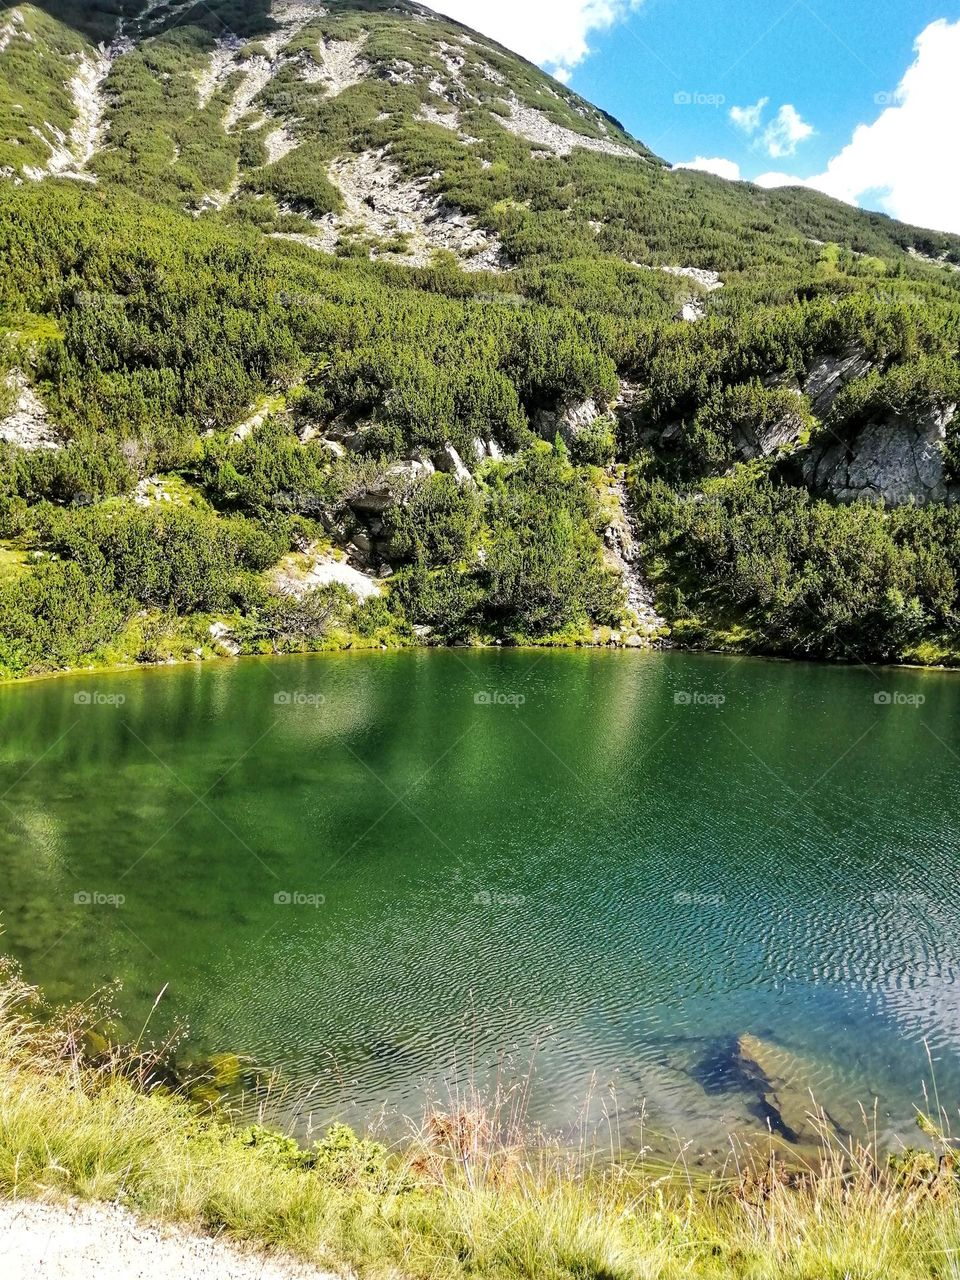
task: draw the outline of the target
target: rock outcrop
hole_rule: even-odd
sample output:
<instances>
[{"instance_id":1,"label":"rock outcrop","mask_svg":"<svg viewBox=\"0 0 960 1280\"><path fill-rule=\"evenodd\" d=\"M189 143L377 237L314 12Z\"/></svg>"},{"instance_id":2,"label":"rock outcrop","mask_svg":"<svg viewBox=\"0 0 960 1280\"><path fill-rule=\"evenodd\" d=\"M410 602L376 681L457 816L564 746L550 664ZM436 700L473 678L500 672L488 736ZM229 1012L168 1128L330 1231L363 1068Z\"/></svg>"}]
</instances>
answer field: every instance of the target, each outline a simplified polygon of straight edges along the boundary
<instances>
[{"instance_id":1,"label":"rock outcrop","mask_svg":"<svg viewBox=\"0 0 960 1280\"><path fill-rule=\"evenodd\" d=\"M396 503L403 500L406 494L417 481L433 473L436 469L431 461L410 460L391 464L377 480L350 498L348 504L354 512L366 514L381 514Z\"/></svg>"},{"instance_id":2,"label":"rock outcrop","mask_svg":"<svg viewBox=\"0 0 960 1280\"><path fill-rule=\"evenodd\" d=\"M889 506L950 502L960 498L960 487L948 481L944 465L944 448L947 430L956 414L956 405L949 405L942 409L932 408L923 414L894 415L866 424L848 438L841 438L830 432L821 432L812 444L797 457L803 481L812 490L846 503L862 499L881 500Z\"/></svg>"},{"instance_id":3,"label":"rock outcrop","mask_svg":"<svg viewBox=\"0 0 960 1280\"><path fill-rule=\"evenodd\" d=\"M636 534L630 514L629 500L623 480L618 478L609 490L614 512L605 531L605 543L610 563L621 572L626 593L628 609L636 616L639 632L650 641L657 639L667 628L667 622L656 610L653 590L643 571Z\"/></svg>"},{"instance_id":4,"label":"rock outcrop","mask_svg":"<svg viewBox=\"0 0 960 1280\"><path fill-rule=\"evenodd\" d=\"M336 97L351 87L360 83L370 73L370 65L361 57L366 41L366 35L354 41L346 40L321 40L314 53L314 61L306 64L301 74L306 82L324 87L328 98Z\"/></svg>"},{"instance_id":5,"label":"rock outcrop","mask_svg":"<svg viewBox=\"0 0 960 1280\"><path fill-rule=\"evenodd\" d=\"M813 413L822 420L826 417L838 395L848 383L870 372L875 365L860 346L853 345L840 354L827 354L820 358L809 371L803 385L803 390L809 400Z\"/></svg>"},{"instance_id":6,"label":"rock outcrop","mask_svg":"<svg viewBox=\"0 0 960 1280\"><path fill-rule=\"evenodd\" d=\"M459 485L468 485L473 483L472 477L453 444L447 441L433 460L434 464L438 471L453 475Z\"/></svg>"},{"instance_id":7,"label":"rock outcrop","mask_svg":"<svg viewBox=\"0 0 960 1280\"><path fill-rule=\"evenodd\" d=\"M279 591L296 599L301 599L310 592L320 587L339 584L344 586L361 602L383 594L383 586L379 581L329 552L315 555L306 569L297 568L288 563L282 564L276 575L275 584Z\"/></svg>"},{"instance_id":8,"label":"rock outcrop","mask_svg":"<svg viewBox=\"0 0 960 1280\"><path fill-rule=\"evenodd\" d=\"M555 123L543 112L520 102L517 98L513 97L510 102L510 115L504 116L498 115L494 117L505 129L547 151L559 156L569 156L576 147L607 154L642 161L643 157L630 147L607 138L598 138L585 135Z\"/></svg>"},{"instance_id":9,"label":"rock outcrop","mask_svg":"<svg viewBox=\"0 0 960 1280\"><path fill-rule=\"evenodd\" d=\"M553 410L539 409L534 416L534 428L542 438L552 441L559 434L564 443L570 446L602 416L602 411L593 397L578 401L571 401Z\"/></svg>"},{"instance_id":10,"label":"rock outcrop","mask_svg":"<svg viewBox=\"0 0 960 1280\"><path fill-rule=\"evenodd\" d=\"M31 131L49 148L50 156L45 166L24 166L24 176L37 182L50 175L95 183L95 177L84 170L101 146L106 127L104 122L106 103L102 88L114 61L129 46L122 40L109 47L100 46L92 57L80 57L76 73L65 86L71 97L75 114L69 136L48 121L41 127L32 126Z\"/></svg>"},{"instance_id":11,"label":"rock outcrop","mask_svg":"<svg viewBox=\"0 0 960 1280\"><path fill-rule=\"evenodd\" d=\"M369 254L372 259L383 257L410 266L427 266L437 251L454 252L465 271L503 271L510 265L497 235L477 227L471 217L430 192L428 179L407 180L383 148L333 162L327 176L343 195L344 212L327 215L315 222L314 232L281 235L328 254L335 254L343 236L360 233L370 238Z\"/></svg>"},{"instance_id":12,"label":"rock outcrop","mask_svg":"<svg viewBox=\"0 0 960 1280\"><path fill-rule=\"evenodd\" d=\"M14 401L12 410L0 420L0 439L25 450L54 449L61 447L61 440L49 421L45 408L26 376L21 370L14 370L7 378L7 388L13 393Z\"/></svg>"}]
</instances>

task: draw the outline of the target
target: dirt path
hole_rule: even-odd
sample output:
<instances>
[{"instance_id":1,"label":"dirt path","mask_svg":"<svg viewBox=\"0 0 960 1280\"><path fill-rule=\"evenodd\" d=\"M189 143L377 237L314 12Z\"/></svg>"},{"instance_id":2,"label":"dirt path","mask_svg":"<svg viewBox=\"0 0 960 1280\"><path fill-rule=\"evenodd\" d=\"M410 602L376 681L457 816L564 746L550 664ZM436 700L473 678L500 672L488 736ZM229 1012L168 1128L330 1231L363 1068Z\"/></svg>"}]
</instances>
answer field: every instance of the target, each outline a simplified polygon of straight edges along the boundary
<instances>
[{"instance_id":1,"label":"dirt path","mask_svg":"<svg viewBox=\"0 0 960 1280\"><path fill-rule=\"evenodd\" d=\"M0 1274L13 1280L90 1280L105 1275L112 1280L338 1280L334 1276L295 1262L239 1250L213 1237L195 1235L176 1229L144 1224L127 1211L112 1205L45 1205L29 1201L1 1201L0 1206Z\"/></svg>"}]
</instances>

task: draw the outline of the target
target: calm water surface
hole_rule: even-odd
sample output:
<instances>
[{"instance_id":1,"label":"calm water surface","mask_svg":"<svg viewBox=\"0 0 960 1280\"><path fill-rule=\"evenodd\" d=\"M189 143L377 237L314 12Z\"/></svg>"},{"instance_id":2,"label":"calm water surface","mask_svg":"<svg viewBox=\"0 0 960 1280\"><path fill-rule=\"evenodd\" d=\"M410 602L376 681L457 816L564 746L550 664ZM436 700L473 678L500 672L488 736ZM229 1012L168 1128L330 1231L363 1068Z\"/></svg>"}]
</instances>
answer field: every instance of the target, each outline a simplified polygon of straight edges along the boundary
<instances>
[{"instance_id":1,"label":"calm water surface","mask_svg":"<svg viewBox=\"0 0 960 1280\"><path fill-rule=\"evenodd\" d=\"M530 1118L569 1136L615 1109L623 1143L674 1132L706 1149L765 1121L757 1093L736 1066L739 1037L755 1036L839 1116L878 1098L880 1132L912 1138L932 1055L942 1103L954 1114L960 1101L960 770L960 679L945 674L789 665L675 654L439 652L258 661L79 678L0 688L0 897L5 946L56 1001L74 1000L117 978L127 1027L137 1030L165 985L152 1025L158 1034L178 1019L190 1025L189 1052L235 1051L284 1076L300 1126L339 1117L361 1124L385 1114L387 1128L468 1080L509 1082L533 1067Z\"/></svg>"}]
</instances>

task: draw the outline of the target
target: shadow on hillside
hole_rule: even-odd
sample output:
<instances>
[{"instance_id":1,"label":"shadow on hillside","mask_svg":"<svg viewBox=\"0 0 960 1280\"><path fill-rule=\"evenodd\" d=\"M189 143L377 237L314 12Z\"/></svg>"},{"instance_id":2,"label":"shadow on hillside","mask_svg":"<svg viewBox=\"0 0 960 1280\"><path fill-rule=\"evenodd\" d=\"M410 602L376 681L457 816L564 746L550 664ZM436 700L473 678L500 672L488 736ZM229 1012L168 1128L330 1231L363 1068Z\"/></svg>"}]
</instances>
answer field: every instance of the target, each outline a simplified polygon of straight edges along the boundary
<instances>
[{"instance_id":1,"label":"shadow on hillside","mask_svg":"<svg viewBox=\"0 0 960 1280\"><path fill-rule=\"evenodd\" d=\"M114 37L122 24L130 35L159 34L172 27L188 25L200 27L216 37L230 33L247 38L269 34L277 26L270 13L270 0L168 0L150 9L148 21L140 21L148 5L144 0L33 0L36 7L95 41L106 41ZM0 0L0 24L8 11L17 7L23 0Z\"/></svg>"}]
</instances>

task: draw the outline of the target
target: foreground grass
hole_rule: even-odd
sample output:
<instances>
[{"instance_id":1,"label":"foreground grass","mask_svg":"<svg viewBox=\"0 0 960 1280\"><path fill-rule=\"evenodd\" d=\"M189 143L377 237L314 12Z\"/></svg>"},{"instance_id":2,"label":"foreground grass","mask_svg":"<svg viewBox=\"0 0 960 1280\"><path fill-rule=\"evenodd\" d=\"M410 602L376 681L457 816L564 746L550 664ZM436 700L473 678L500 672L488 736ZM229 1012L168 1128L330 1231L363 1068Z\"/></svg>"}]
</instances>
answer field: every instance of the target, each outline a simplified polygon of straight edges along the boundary
<instances>
[{"instance_id":1,"label":"foreground grass","mask_svg":"<svg viewBox=\"0 0 960 1280\"><path fill-rule=\"evenodd\" d=\"M82 1019L38 1020L35 994L9 971L0 984L0 1193L10 1196L118 1201L150 1218L212 1230L366 1277L526 1277L544 1280L711 1277L877 1280L960 1275L960 1192L945 1142L938 1157L917 1157L894 1169L875 1161L868 1150L830 1151L818 1173L786 1177L771 1157L739 1170L736 1178L695 1182L674 1172L659 1176L628 1168L606 1168L493 1139L490 1123L476 1109L428 1119L419 1138L393 1154L338 1127L311 1151L257 1127L244 1129L198 1113L196 1107L154 1083L156 1062L133 1053L88 1062L82 1049Z\"/></svg>"}]
</instances>

